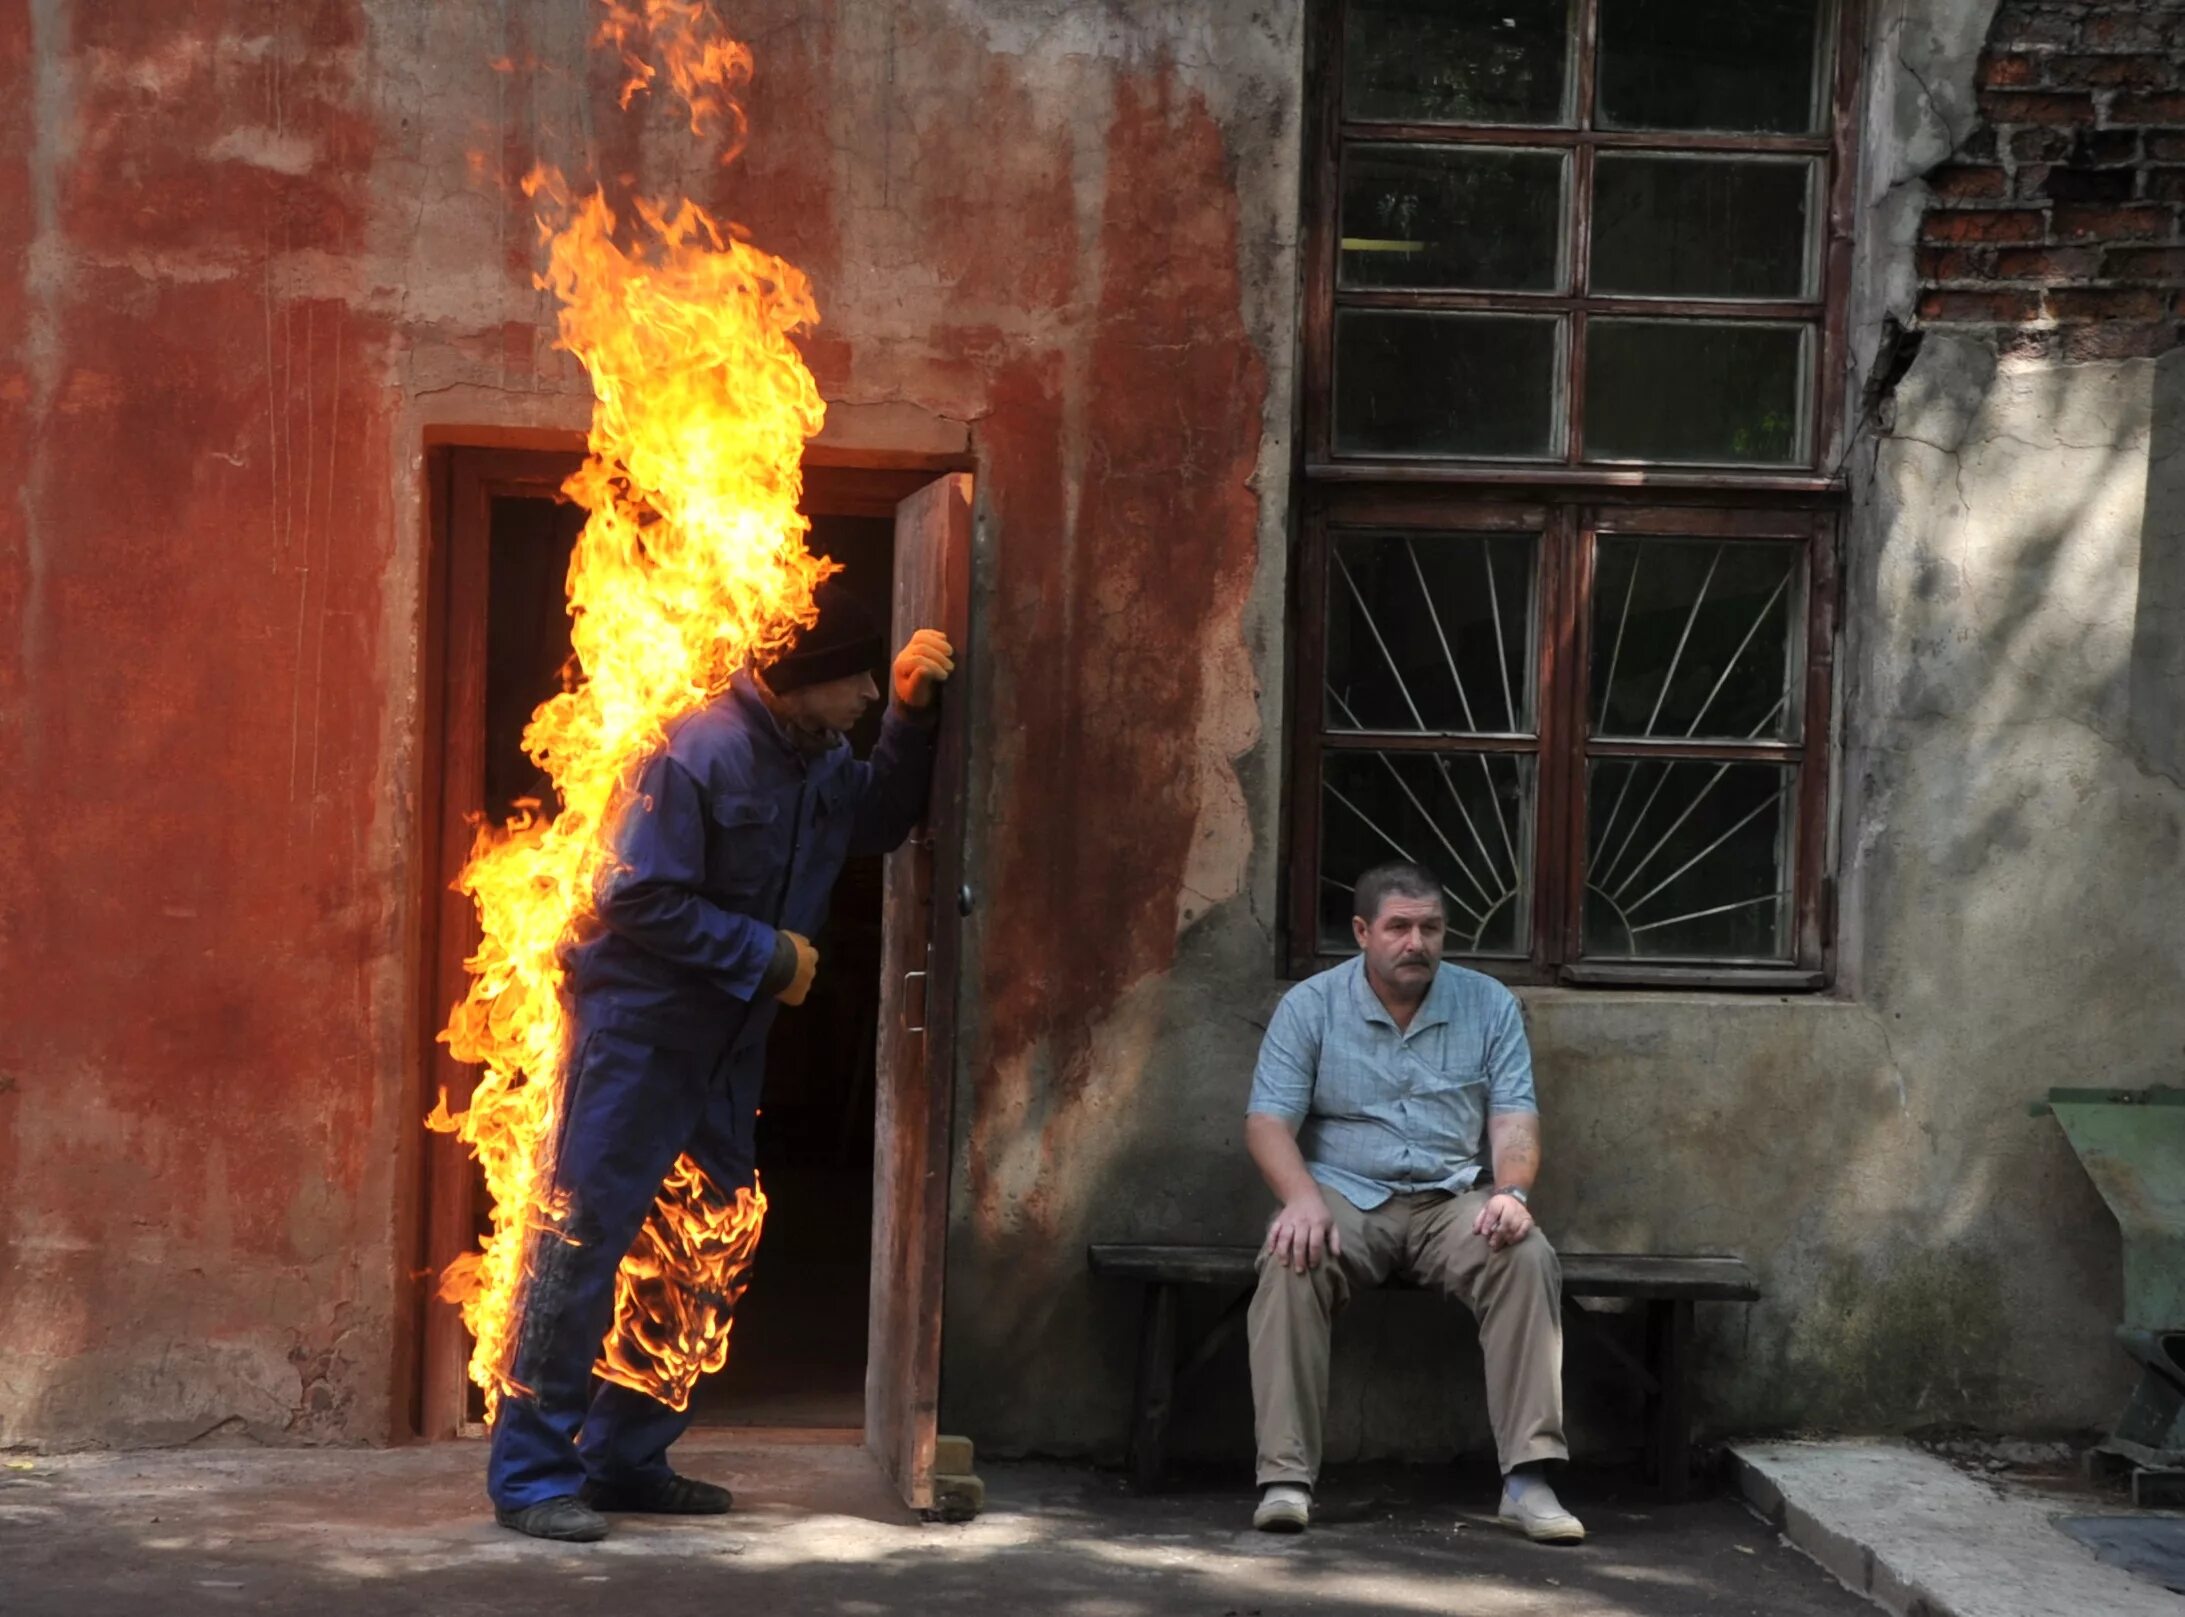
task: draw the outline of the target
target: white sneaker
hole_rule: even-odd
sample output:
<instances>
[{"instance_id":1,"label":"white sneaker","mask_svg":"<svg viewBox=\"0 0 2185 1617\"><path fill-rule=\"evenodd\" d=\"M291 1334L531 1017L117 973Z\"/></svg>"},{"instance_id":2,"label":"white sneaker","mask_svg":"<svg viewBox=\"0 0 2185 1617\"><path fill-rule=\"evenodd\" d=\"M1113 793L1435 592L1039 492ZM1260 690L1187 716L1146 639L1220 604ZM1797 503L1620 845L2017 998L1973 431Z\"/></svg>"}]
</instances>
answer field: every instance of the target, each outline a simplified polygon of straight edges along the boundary
<instances>
[{"instance_id":1,"label":"white sneaker","mask_svg":"<svg viewBox=\"0 0 2185 1617\"><path fill-rule=\"evenodd\" d=\"M1544 1481L1534 1481L1514 1499L1506 1484L1497 1516L1498 1523L1524 1533L1533 1542L1557 1544L1575 1544L1584 1541L1585 1530L1581 1522L1563 1507L1550 1487Z\"/></svg>"},{"instance_id":2,"label":"white sneaker","mask_svg":"<svg viewBox=\"0 0 2185 1617\"><path fill-rule=\"evenodd\" d=\"M1298 1533L1304 1531L1309 1523L1312 1496L1307 1488L1294 1484L1273 1484L1267 1486L1253 1516L1253 1525L1257 1530L1279 1533Z\"/></svg>"}]
</instances>

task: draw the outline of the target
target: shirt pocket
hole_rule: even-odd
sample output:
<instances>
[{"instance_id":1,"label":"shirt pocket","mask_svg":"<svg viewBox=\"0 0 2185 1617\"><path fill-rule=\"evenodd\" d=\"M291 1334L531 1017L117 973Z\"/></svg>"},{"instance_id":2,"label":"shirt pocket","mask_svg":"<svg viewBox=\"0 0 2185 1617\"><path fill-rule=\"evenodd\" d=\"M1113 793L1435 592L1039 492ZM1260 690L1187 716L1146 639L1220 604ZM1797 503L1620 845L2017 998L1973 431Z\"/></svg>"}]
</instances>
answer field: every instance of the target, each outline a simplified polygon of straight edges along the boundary
<instances>
[{"instance_id":1,"label":"shirt pocket","mask_svg":"<svg viewBox=\"0 0 2185 1617\"><path fill-rule=\"evenodd\" d=\"M785 816L778 802L766 797L738 796L710 803L706 882L713 892L727 899L749 901L761 898L780 875L786 859Z\"/></svg>"}]
</instances>

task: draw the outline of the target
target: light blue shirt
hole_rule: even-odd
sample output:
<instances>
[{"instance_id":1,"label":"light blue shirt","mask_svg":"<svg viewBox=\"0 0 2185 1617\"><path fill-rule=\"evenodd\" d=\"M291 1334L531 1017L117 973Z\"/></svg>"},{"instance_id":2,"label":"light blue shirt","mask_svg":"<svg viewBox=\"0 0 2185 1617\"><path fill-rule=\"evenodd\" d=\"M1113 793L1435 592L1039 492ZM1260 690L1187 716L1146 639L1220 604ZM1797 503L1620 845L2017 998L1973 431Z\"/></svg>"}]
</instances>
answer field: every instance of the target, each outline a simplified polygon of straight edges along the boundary
<instances>
[{"instance_id":1,"label":"light blue shirt","mask_svg":"<svg viewBox=\"0 0 2185 1617\"><path fill-rule=\"evenodd\" d=\"M1505 986L1481 973L1444 963L1408 1028L1400 1030L1367 981L1360 957L1297 984L1282 998L1263 1040L1247 1110L1296 1125L1301 1152L1314 1179L1365 1211L1397 1193L1464 1190L1491 1170L1485 1123L1494 1114L1537 1112L1529 1049L1517 1000Z\"/></svg>"}]
</instances>

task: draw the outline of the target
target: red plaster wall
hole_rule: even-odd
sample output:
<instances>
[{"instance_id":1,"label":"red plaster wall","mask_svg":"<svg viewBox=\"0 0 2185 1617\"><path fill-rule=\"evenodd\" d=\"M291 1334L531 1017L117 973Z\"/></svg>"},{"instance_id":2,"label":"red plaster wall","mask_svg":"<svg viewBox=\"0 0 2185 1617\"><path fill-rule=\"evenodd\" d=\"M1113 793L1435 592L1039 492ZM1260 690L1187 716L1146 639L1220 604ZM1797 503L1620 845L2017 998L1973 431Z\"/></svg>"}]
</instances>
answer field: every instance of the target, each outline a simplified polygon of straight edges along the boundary
<instances>
[{"instance_id":1,"label":"red plaster wall","mask_svg":"<svg viewBox=\"0 0 2185 1617\"><path fill-rule=\"evenodd\" d=\"M320 1437L382 1426L389 1266L385 1042L375 1031L374 973L392 954L395 907L385 876L383 710L403 674L382 665L383 576L396 541L388 510L382 324L273 268L300 243L335 258L361 249L376 131L355 112L358 20L349 7L51 5L12 9L1 105L47 116L7 141L6 403L9 715L2 737L12 850L3 905L8 1000L0 1046L0 1438L178 1438L235 1416L260 1431Z\"/></svg>"},{"instance_id":2,"label":"red plaster wall","mask_svg":"<svg viewBox=\"0 0 2185 1617\"><path fill-rule=\"evenodd\" d=\"M0 910L8 995L0 1060L0 1442L177 1440L237 1420L260 1436L381 1438L393 1431L398 1239L418 1134L409 930L422 889L414 815L420 444L445 422L581 422L580 379L547 350L552 312L528 284L537 238L514 182L538 157L661 190L677 173L814 276L826 321L807 347L830 400L906 406L968 424L979 462L983 590L980 974L971 985L965 1296L997 1283L1027 1211L1059 1231L1092 1191L1065 1159L1145 1074L1094 1068L1098 1032L1124 995L1175 962L1178 891L1212 799L1237 796L1223 742L1257 724L1240 619L1267 564L1257 471L1273 363L1286 371L1290 330L1253 328L1254 285L1292 273L1244 202L1240 174L1288 169L1287 82L1246 122L1177 53L1211 28L1241 26L1281 64L1252 8L1176 6L1086 37L1016 22L1017 5L838 9L830 0L761 0L723 7L759 52L748 154L729 170L691 164L668 119L614 113L615 72L578 54L592 0L454 9L401 0L158 0L126 6L45 0L0 22L1 448L23 498L1 505L7 637L0 821L12 858ZM1030 1107L1053 1165L1027 1193L997 1184L987 1159Z\"/></svg>"}]
</instances>

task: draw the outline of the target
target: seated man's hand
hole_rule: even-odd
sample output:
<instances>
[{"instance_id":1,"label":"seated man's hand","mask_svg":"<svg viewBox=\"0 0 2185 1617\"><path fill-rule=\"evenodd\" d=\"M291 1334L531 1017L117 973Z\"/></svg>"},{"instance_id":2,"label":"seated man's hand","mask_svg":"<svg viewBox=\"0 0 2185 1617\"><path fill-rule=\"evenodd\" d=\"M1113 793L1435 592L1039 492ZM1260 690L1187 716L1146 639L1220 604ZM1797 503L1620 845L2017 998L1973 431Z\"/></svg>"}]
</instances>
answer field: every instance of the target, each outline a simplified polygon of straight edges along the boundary
<instances>
[{"instance_id":1,"label":"seated man's hand","mask_svg":"<svg viewBox=\"0 0 2185 1617\"><path fill-rule=\"evenodd\" d=\"M1485 1237L1491 1250L1499 1251L1524 1239L1535 1226L1527 1207L1512 1196L1495 1195L1490 1197L1475 1220L1474 1232Z\"/></svg>"},{"instance_id":2,"label":"seated man's hand","mask_svg":"<svg viewBox=\"0 0 2185 1617\"><path fill-rule=\"evenodd\" d=\"M954 670L954 650L946 636L934 629L917 630L898 654L893 665L893 689L896 700L907 709L922 710L932 705L936 688L949 679Z\"/></svg>"},{"instance_id":3,"label":"seated man's hand","mask_svg":"<svg viewBox=\"0 0 2185 1617\"><path fill-rule=\"evenodd\" d=\"M1272 1224L1266 1246L1276 1262L1303 1274L1325 1259L1341 1255L1340 1237L1324 1198L1316 1189L1284 1205Z\"/></svg>"}]
</instances>

